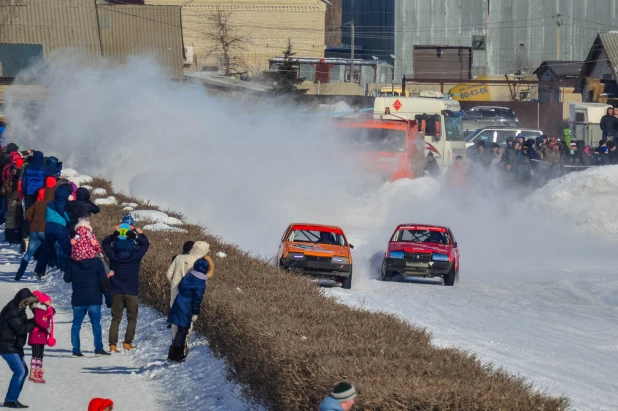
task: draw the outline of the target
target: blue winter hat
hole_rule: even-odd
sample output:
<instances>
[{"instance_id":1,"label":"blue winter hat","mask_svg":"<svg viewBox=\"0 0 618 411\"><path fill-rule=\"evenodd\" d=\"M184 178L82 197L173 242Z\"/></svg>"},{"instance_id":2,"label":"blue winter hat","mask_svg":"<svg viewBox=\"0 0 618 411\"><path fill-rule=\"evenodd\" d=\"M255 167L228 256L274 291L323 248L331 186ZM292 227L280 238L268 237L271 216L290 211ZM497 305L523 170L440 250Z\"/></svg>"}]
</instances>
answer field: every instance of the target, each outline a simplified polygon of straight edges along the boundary
<instances>
[{"instance_id":1,"label":"blue winter hat","mask_svg":"<svg viewBox=\"0 0 618 411\"><path fill-rule=\"evenodd\" d=\"M193 267L195 271L205 274L208 272L209 268L209 263L206 259L202 258L200 258L194 263L194 267Z\"/></svg>"},{"instance_id":2,"label":"blue winter hat","mask_svg":"<svg viewBox=\"0 0 618 411\"><path fill-rule=\"evenodd\" d=\"M127 224L130 226L135 226L135 221L130 212L123 217L121 221L123 224Z\"/></svg>"},{"instance_id":3,"label":"blue winter hat","mask_svg":"<svg viewBox=\"0 0 618 411\"><path fill-rule=\"evenodd\" d=\"M127 239L127 236L130 231L131 231L131 227L129 224L123 223L118 226L117 230L119 233L118 239L123 240Z\"/></svg>"}]
</instances>

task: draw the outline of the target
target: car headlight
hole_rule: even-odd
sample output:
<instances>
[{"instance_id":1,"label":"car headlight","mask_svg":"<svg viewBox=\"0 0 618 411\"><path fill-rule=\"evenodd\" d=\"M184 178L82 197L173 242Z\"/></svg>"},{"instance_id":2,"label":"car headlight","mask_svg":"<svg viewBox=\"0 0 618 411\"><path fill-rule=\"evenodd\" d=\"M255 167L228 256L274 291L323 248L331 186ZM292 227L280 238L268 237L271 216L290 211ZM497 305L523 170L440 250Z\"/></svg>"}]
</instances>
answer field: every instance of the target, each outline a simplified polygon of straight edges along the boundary
<instances>
[{"instance_id":1,"label":"car headlight","mask_svg":"<svg viewBox=\"0 0 618 411\"><path fill-rule=\"evenodd\" d=\"M388 255L389 255L390 258L404 258L404 251L390 251Z\"/></svg>"},{"instance_id":2,"label":"car headlight","mask_svg":"<svg viewBox=\"0 0 618 411\"><path fill-rule=\"evenodd\" d=\"M285 258L290 259L302 259L304 258L304 254L302 253L288 253L287 257Z\"/></svg>"},{"instance_id":3,"label":"car headlight","mask_svg":"<svg viewBox=\"0 0 618 411\"><path fill-rule=\"evenodd\" d=\"M336 263L345 264L349 264L350 262L349 258L347 257L336 256L332 258L332 262Z\"/></svg>"},{"instance_id":4,"label":"car headlight","mask_svg":"<svg viewBox=\"0 0 618 411\"><path fill-rule=\"evenodd\" d=\"M448 255L444 254L434 254L436 253L432 254L432 261L447 262L449 261L449 259Z\"/></svg>"}]
</instances>

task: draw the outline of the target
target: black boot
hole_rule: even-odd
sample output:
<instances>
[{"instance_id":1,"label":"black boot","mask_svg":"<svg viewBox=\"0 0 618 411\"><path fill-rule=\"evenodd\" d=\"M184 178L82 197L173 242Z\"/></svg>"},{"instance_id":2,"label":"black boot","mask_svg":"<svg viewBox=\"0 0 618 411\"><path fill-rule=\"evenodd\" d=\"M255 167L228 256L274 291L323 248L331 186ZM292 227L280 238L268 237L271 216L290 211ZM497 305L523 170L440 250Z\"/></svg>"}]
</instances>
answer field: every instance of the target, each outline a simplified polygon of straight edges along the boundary
<instances>
[{"instance_id":1,"label":"black boot","mask_svg":"<svg viewBox=\"0 0 618 411\"><path fill-rule=\"evenodd\" d=\"M172 345L169 349L168 354L168 361L173 362L179 363L184 361L183 348L181 347L176 347Z\"/></svg>"}]
</instances>

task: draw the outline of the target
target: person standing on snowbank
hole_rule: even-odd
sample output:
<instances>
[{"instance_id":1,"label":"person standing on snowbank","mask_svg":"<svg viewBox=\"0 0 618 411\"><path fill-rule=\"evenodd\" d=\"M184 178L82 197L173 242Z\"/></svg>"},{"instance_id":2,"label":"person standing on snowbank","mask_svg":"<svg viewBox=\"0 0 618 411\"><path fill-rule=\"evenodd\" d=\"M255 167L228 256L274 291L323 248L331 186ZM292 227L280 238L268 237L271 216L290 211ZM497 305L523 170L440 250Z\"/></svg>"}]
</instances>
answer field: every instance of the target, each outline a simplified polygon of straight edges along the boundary
<instances>
[{"instance_id":1,"label":"person standing on snowbank","mask_svg":"<svg viewBox=\"0 0 618 411\"><path fill-rule=\"evenodd\" d=\"M354 405L357 394L354 386L346 382L341 382L335 386L332 392L320 405L320 411L350 411Z\"/></svg>"},{"instance_id":2,"label":"person standing on snowbank","mask_svg":"<svg viewBox=\"0 0 618 411\"><path fill-rule=\"evenodd\" d=\"M35 328L30 332L28 343L31 347L32 352L31 365L29 380L36 383L46 383L43 377L44 373L43 365L44 349L45 345L54 346L56 342L53 334L54 330L53 318L56 311L52 306L51 302L51 298L47 295L39 291L32 293L37 297L38 301L31 306L32 311L34 315Z\"/></svg>"},{"instance_id":3,"label":"person standing on snowbank","mask_svg":"<svg viewBox=\"0 0 618 411\"><path fill-rule=\"evenodd\" d=\"M168 269L166 275L171 286L171 290L170 309L173 305L178 292L178 285L182 279L193 267L197 260L207 255L210 250L210 245L204 241L196 241L188 255L180 255L175 258ZM177 327L172 324L172 340L175 338Z\"/></svg>"},{"instance_id":4,"label":"person standing on snowbank","mask_svg":"<svg viewBox=\"0 0 618 411\"><path fill-rule=\"evenodd\" d=\"M129 238L121 239L119 230L104 239L103 244L103 249L110 262L110 269L114 273L110 280L112 299L112 320L110 325L109 338L110 352L118 353L117 345L119 329L125 309L127 314L127 325L123 345L123 349L127 351L132 350L138 314L139 276L141 263L150 246L149 241L140 228L135 228L136 239ZM122 224L119 226L126 226L125 231L129 230L128 225ZM137 249L133 244L137 244Z\"/></svg>"},{"instance_id":5,"label":"person standing on snowbank","mask_svg":"<svg viewBox=\"0 0 618 411\"><path fill-rule=\"evenodd\" d=\"M177 332L169 349L168 357L168 361L177 362L183 362L186 355L185 350L189 330L192 324L197 318L200 312L201 304L206 288L206 283L209 278L212 278L214 271L214 265L209 257L197 259L194 264L193 268L180 282L178 286L178 293L168 315L168 322L177 326Z\"/></svg>"},{"instance_id":6,"label":"person standing on snowbank","mask_svg":"<svg viewBox=\"0 0 618 411\"><path fill-rule=\"evenodd\" d=\"M109 282L101 259L96 257L79 261L68 260L63 278L66 283L72 283L72 291L71 303L73 311L73 320L71 332L71 339L73 350L72 356L79 358L85 356L81 353L80 340L81 327L86 314L90 319L94 338L95 356L107 356L111 354L103 350L101 322L101 308L103 297L108 308L111 308L111 296L109 292Z\"/></svg>"},{"instance_id":7,"label":"person standing on snowbank","mask_svg":"<svg viewBox=\"0 0 618 411\"><path fill-rule=\"evenodd\" d=\"M28 368L24 360L24 347L26 343L28 335L34 328L35 324L33 319L28 319L25 311L28 306L38 301L38 300L29 289L25 288L19 291L12 300L4 307L0 313L0 355L9 366L13 373L5 399L4 404L4 408L28 408L22 404L18 400L27 376L28 376Z\"/></svg>"}]
</instances>

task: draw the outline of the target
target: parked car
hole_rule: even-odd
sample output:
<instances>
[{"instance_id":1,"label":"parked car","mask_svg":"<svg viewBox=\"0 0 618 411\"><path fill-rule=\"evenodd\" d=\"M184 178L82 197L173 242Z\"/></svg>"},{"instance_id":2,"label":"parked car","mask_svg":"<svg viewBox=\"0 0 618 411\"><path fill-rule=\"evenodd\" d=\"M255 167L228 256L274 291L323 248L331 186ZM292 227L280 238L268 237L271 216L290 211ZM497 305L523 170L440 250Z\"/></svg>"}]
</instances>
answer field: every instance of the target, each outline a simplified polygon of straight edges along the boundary
<instances>
[{"instance_id":1,"label":"parked car","mask_svg":"<svg viewBox=\"0 0 618 411\"><path fill-rule=\"evenodd\" d=\"M446 227L429 225L403 224L397 227L390 239L384 259L382 263L381 275L382 281L391 281L394 275L429 278L442 277L446 286L452 286L458 281L459 273L459 254L458 245L450 229Z\"/></svg>"},{"instance_id":2,"label":"parked car","mask_svg":"<svg viewBox=\"0 0 618 411\"><path fill-rule=\"evenodd\" d=\"M463 125L464 131L469 130L473 130L486 127L498 126L499 127L519 127L519 121L513 110L505 107L483 106L478 106L467 110L465 110L466 115L463 119Z\"/></svg>"},{"instance_id":3,"label":"parked car","mask_svg":"<svg viewBox=\"0 0 618 411\"><path fill-rule=\"evenodd\" d=\"M288 226L281 239L278 254L279 267L300 274L322 279L331 280L344 289L350 289L352 282L352 258L351 251L354 247L349 243L342 229L335 226L301 223L295 223Z\"/></svg>"},{"instance_id":4,"label":"parked car","mask_svg":"<svg viewBox=\"0 0 618 411\"><path fill-rule=\"evenodd\" d=\"M510 128L492 127L488 127L475 130L469 133L466 138L466 148L468 151L468 155L471 147L475 145L477 142L482 140L486 142L488 150L490 144L495 142L499 144L501 148L506 147L506 139L509 137L515 137L522 133L526 139L531 138L535 139L537 137L543 135L543 131L536 129Z\"/></svg>"}]
</instances>

